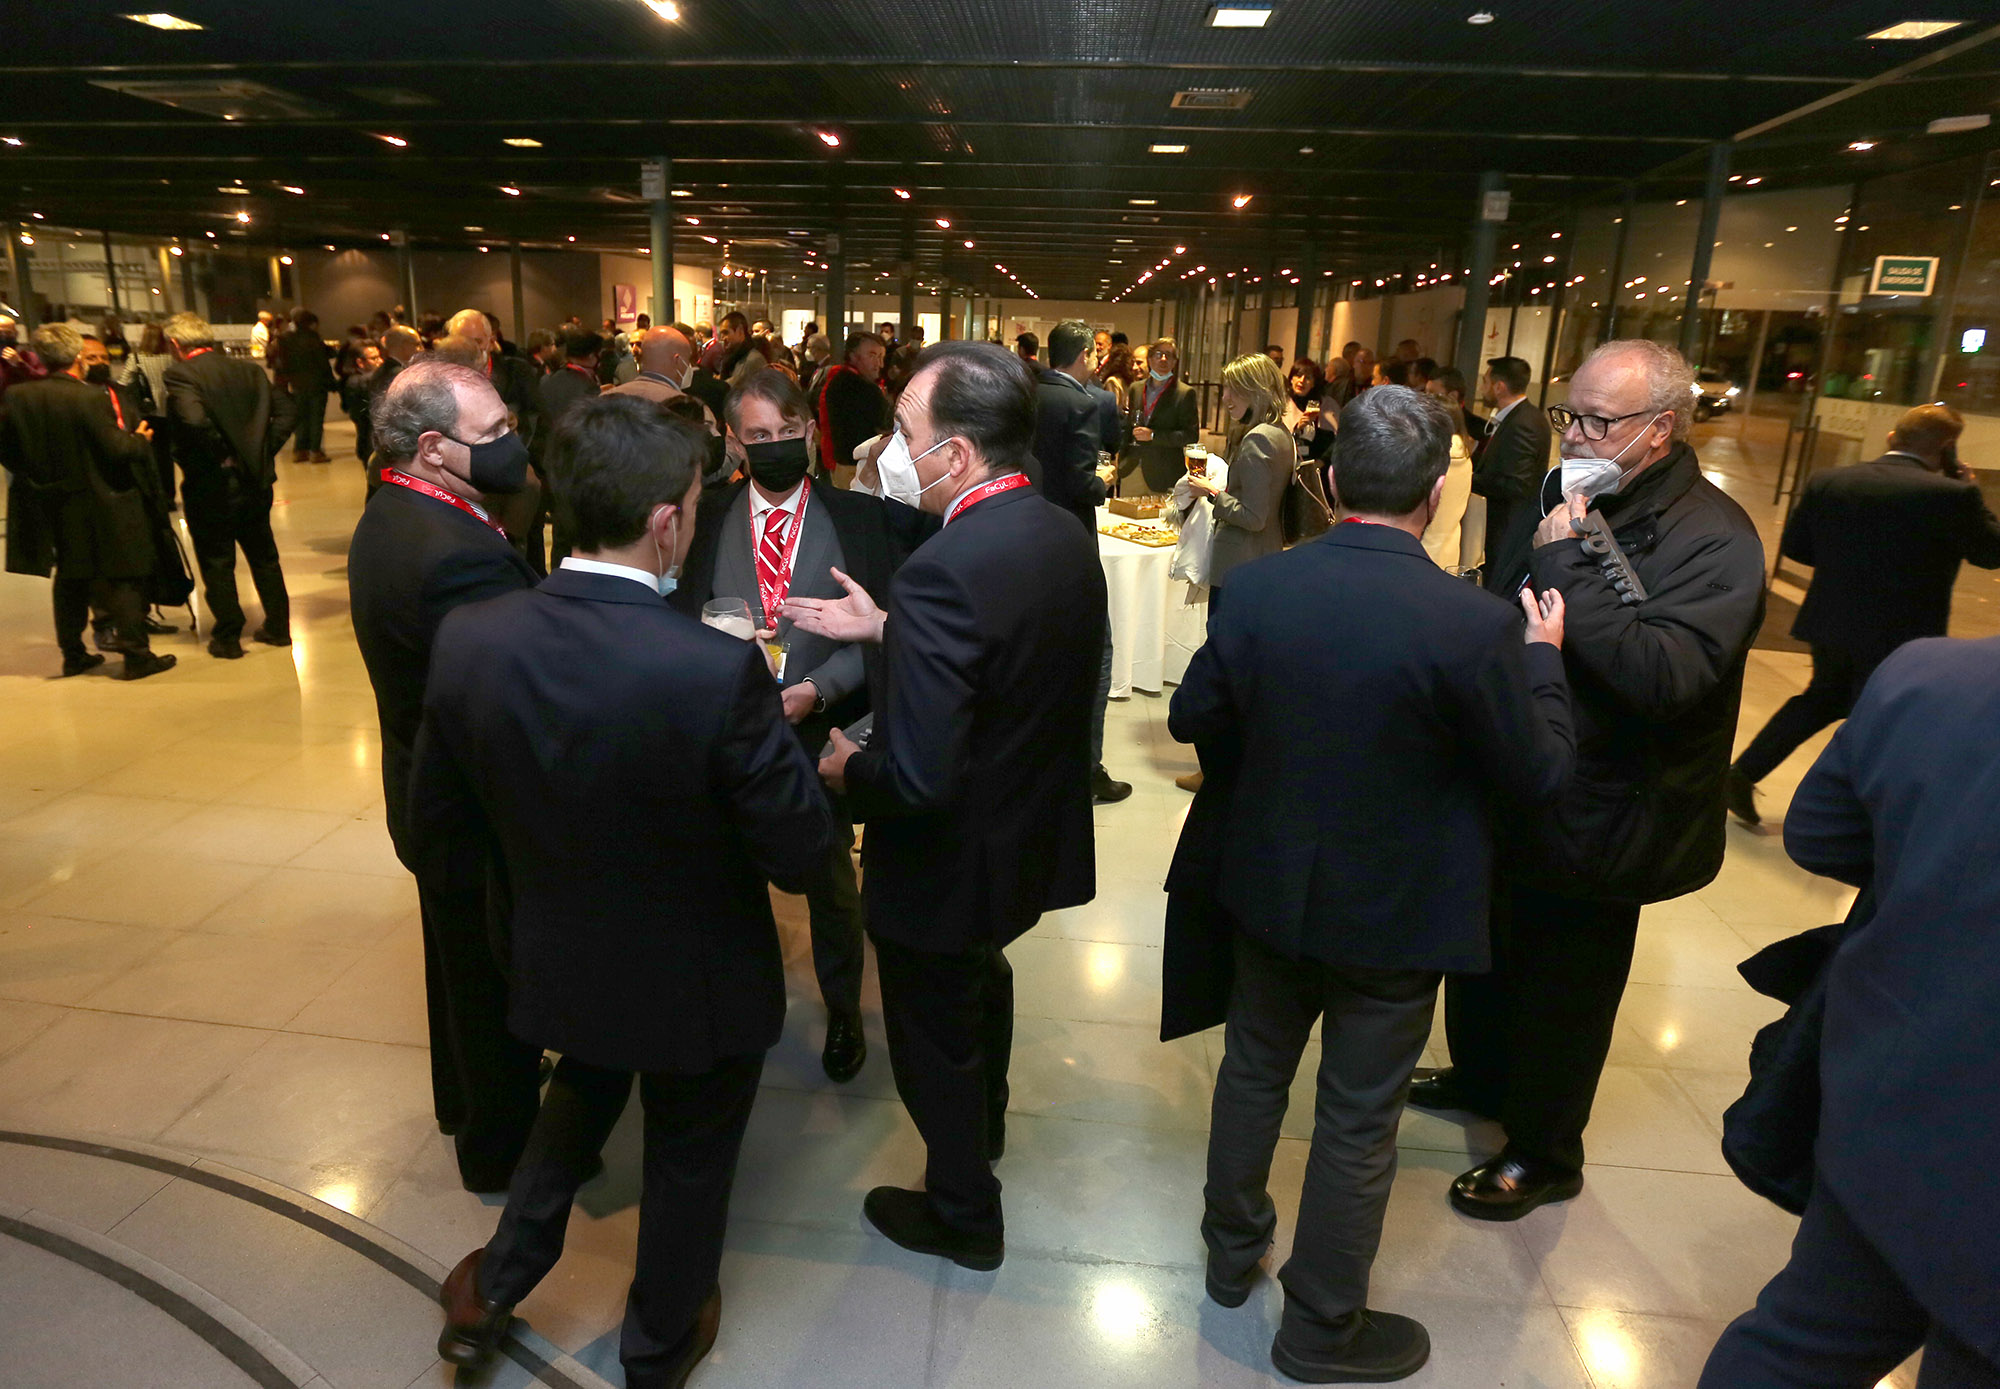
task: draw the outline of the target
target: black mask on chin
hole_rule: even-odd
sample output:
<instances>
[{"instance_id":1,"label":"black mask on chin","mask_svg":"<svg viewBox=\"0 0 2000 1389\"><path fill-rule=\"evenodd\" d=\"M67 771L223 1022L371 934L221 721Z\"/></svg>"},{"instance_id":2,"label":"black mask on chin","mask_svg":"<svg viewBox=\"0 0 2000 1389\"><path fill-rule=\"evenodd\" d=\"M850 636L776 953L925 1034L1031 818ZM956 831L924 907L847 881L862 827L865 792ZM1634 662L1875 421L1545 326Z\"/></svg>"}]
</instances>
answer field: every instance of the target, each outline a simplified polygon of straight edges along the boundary
<instances>
[{"instance_id":1,"label":"black mask on chin","mask_svg":"<svg viewBox=\"0 0 2000 1389\"><path fill-rule=\"evenodd\" d=\"M744 451L751 476L758 484L775 493L789 493L807 474L809 462L806 440L800 437L744 445Z\"/></svg>"},{"instance_id":2,"label":"black mask on chin","mask_svg":"<svg viewBox=\"0 0 2000 1389\"><path fill-rule=\"evenodd\" d=\"M529 450L519 435L511 429L494 440L469 444L453 439L468 449L471 468L464 479L483 495L505 495L520 492L525 485L529 462Z\"/></svg>"},{"instance_id":3,"label":"black mask on chin","mask_svg":"<svg viewBox=\"0 0 2000 1389\"><path fill-rule=\"evenodd\" d=\"M85 370L83 380L94 385L107 386L111 383L112 377L111 365L107 362L90 364Z\"/></svg>"}]
</instances>

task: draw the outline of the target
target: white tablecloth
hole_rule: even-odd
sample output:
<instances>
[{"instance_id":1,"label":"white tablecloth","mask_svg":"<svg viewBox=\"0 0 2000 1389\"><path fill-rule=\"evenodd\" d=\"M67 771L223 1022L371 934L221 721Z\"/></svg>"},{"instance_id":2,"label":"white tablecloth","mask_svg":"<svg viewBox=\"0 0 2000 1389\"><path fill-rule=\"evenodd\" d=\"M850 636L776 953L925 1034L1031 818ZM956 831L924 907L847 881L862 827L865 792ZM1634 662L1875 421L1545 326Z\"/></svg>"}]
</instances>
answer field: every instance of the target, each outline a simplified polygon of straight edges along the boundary
<instances>
[{"instance_id":1,"label":"white tablecloth","mask_svg":"<svg viewBox=\"0 0 2000 1389\"><path fill-rule=\"evenodd\" d=\"M1206 621L1206 590L1199 591L1200 602L1189 603L1189 584L1168 578L1173 548L1140 546L1099 532L1100 557L1106 577L1113 646L1111 698L1126 698L1136 689L1156 694L1181 679L1194 650L1200 645ZM1100 519L1109 514L1100 509Z\"/></svg>"}]
</instances>

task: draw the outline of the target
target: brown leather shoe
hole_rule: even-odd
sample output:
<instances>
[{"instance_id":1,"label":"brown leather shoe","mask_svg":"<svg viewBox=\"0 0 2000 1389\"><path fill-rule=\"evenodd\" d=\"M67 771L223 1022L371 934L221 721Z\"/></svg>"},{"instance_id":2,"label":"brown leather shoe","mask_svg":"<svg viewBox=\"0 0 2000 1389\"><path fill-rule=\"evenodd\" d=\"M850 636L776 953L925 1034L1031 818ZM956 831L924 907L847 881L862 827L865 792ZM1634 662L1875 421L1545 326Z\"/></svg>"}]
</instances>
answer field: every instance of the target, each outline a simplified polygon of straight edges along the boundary
<instances>
[{"instance_id":1,"label":"brown leather shoe","mask_svg":"<svg viewBox=\"0 0 2000 1389\"><path fill-rule=\"evenodd\" d=\"M446 1324L436 1345L440 1359L467 1368L478 1368L491 1358L511 1324L513 1308L482 1299L477 1292L477 1272L485 1251L483 1247L466 1255L447 1277L441 1287L439 1300L446 1313Z\"/></svg>"}]
</instances>

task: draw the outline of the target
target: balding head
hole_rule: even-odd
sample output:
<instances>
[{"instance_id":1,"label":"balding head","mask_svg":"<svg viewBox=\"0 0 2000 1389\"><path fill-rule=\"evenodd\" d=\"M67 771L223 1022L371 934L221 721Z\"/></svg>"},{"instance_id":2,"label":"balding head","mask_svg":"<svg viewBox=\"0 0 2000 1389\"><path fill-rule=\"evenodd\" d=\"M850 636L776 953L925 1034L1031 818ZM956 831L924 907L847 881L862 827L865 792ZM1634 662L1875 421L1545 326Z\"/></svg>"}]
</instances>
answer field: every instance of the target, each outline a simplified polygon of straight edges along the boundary
<instances>
[{"instance_id":1,"label":"balding head","mask_svg":"<svg viewBox=\"0 0 2000 1389\"><path fill-rule=\"evenodd\" d=\"M401 364L408 364L422 348L422 338L414 329L402 324L395 324L383 336L381 346L386 357Z\"/></svg>"},{"instance_id":2,"label":"balding head","mask_svg":"<svg viewBox=\"0 0 2000 1389\"><path fill-rule=\"evenodd\" d=\"M481 352L490 354L493 349L493 332L490 322L483 311L468 308L459 311L447 320L447 335L462 338L476 345Z\"/></svg>"},{"instance_id":3,"label":"balding head","mask_svg":"<svg viewBox=\"0 0 2000 1389\"><path fill-rule=\"evenodd\" d=\"M674 327L662 325L648 329L639 339L635 349L642 370L664 376L678 385L694 352L690 340Z\"/></svg>"}]
</instances>

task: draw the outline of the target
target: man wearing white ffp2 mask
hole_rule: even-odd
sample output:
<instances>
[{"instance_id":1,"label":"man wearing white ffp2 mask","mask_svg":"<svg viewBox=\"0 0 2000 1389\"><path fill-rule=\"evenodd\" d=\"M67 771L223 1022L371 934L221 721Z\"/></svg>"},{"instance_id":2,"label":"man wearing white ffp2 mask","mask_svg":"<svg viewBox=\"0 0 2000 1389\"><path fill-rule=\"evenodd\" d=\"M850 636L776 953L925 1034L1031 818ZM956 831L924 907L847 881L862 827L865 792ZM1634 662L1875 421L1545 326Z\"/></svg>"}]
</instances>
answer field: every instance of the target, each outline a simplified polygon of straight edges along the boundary
<instances>
[{"instance_id":1,"label":"man wearing white ffp2 mask","mask_svg":"<svg viewBox=\"0 0 2000 1389\"><path fill-rule=\"evenodd\" d=\"M1566 424L1562 444L1559 497L1543 497L1543 515L1547 516L1560 500L1575 498L1587 503L1598 496L1618 492L1627 474L1620 461L1642 440L1647 437L1663 412L1655 412L1644 426L1609 458L1572 450L1592 448L1589 430L1614 428L1620 421L1594 416L1580 416L1559 407L1551 412L1552 418L1559 413L1574 425ZM1572 442L1572 433L1582 435L1586 443ZM1635 468L1644 466L1643 460Z\"/></svg>"}]
</instances>

